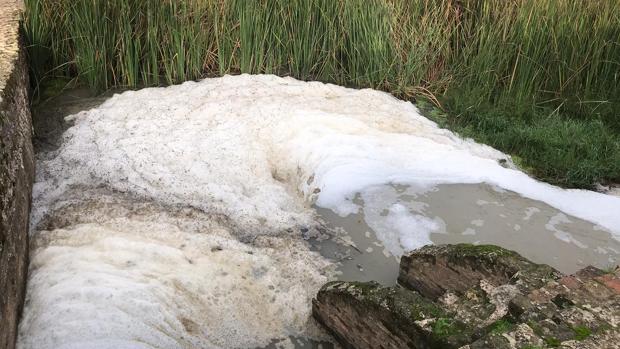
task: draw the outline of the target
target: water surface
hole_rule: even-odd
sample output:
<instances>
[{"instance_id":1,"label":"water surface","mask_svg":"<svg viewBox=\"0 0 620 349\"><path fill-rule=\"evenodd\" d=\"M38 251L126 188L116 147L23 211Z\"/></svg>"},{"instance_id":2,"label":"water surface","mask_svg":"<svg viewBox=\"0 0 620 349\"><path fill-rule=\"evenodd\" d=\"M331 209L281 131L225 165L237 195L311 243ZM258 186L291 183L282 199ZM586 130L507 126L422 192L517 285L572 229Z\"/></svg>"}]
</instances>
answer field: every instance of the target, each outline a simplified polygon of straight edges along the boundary
<instances>
[{"instance_id":1,"label":"water surface","mask_svg":"<svg viewBox=\"0 0 620 349\"><path fill-rule=\"evenodd\" d=\"M330 258L340 261L340 278L344 280L376 280L385 284L394 284L397 278L399 257L406 250L401 246L401 240L411 236L428 237L431 242L437 244L461 243L492 244L516 251L533 262L548 264L565 273L569 274L589 265L605 269L616 265L620 257L620 242L604 229L594 224L563 213L541 202L528 199L517 194L484 184L450 184L438 186L430 190L401 185L389 185L373 187L366 196L373 204L368 205L359 194L354 202L362 207L358 213L342 217L327 209L316 207L318 214L330 226L338 229L339 235L327 241L315 242L316 248ZM431 232L413 222L409 227L383 225L384 230L379 234L367 223L388 220L389 208L395 205L406 207L409 214L425 216L437 223L438 229Z\"/></svg>"}]
</instances>

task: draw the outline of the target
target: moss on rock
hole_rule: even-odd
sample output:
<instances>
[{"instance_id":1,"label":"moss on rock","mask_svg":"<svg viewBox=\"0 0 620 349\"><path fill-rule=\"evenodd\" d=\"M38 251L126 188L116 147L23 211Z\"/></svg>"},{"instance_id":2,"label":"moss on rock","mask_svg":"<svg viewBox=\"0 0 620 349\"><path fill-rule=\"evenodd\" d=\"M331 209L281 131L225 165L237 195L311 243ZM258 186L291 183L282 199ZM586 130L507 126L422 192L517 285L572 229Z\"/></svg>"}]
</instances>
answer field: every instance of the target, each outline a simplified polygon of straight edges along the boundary
<instances>
[{"instance_id":1,"label":"moss on rock","mask_svg":"<svg viewBox=\"0 0 620 349\"><path fill-rule=\"evenodd\" d=\"M419 294L399 287L384 287L375 282L346 282L336 281L325 284L319 292L313 308L314 314L322 323L329 322L332 315L341 317L348 312L360 314L366 314L382 326L396 334L408 336L415 347L424 347L419 343L427 343L429 348L458 348L471 342L473 337L473 330L462 322L453 318L453 314L445 311L438 305ZM321 308L321 303L329 304L336 313L330 315L325 308Z\"/></svg>"},{"instance_id":2,"label":"moss on rock","mask_svg":"<svg viewBox=\"0 0 620 349\"><path fill-rule=\"evenodd\" d=\"M324 324L331 321L328 327L347 347L364 348L458 348L463 347L471 349L524 348L534 349L560 347L596 349L620 342L620 333L613 324L620 323L617 300L620 294L616 286L620 281L620 269L613 274L605 274L592 266L570 276L562 275L551 267L530 262L515 252L491 245L452 245L426 246L402 258L399 279L407 288L385 287L373 282L334 282L324 285L314 304L314 315Z\"/></svg>"}]
</instances>

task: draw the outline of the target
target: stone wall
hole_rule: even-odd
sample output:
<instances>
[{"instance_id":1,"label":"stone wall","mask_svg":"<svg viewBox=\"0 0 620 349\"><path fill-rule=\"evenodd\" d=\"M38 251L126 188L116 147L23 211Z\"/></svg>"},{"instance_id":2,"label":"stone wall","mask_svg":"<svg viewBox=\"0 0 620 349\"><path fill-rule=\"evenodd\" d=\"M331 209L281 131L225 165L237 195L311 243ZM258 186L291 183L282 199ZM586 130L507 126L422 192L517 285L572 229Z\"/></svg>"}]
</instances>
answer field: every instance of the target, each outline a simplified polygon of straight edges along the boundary
<instances>
[{"instance_id":1,"label":"stone wall","mask_svg":"<svg viewBox=\"0 0 620 349\"><path fill-rule=\"evenodd\" d=\"M402 257L399 272L400 286L382 286L373 282L352 282L336 281L324 285L313 302L313 313L316 319L331 332L344 348L367 349L383 348L446 349L521 349L525 348L620 349L620 267L605 271L590 266L568 277L546 265L536 264L511 251L495 246L458 244L450 245L425 246Z\"/></svg>"},{"instance_id":2,"label":"stone wall","mask_svg":"<svg viewBox=\"0 0 620 349\"><path fill-rule=\"evenodd\" d=\"M28 98L28 79L25 55L19 34L20 18L23 5L21 0L1 0L0 5L0 349L14 348L17 334L17 327L23 304L28 263L28 223L32 185L34 174L33 146L31 141L32 129Z\"/></svg>"}]
</instances>

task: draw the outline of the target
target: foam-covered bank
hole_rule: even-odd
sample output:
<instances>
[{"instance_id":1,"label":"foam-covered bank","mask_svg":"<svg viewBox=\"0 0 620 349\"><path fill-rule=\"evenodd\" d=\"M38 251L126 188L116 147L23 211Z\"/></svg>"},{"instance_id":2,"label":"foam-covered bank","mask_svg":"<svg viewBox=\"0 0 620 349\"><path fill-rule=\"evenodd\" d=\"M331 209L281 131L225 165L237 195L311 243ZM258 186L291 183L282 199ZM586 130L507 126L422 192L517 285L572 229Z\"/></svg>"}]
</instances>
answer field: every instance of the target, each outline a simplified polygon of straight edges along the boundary
<instances>
[{"instance_id":1,"label":"foam-covered bank","mask_svg":"<svg viewBox=\"0 0 620 349\"><path fill-rule=\"evenodd\" d=\"M32 216L33 251L25 314L20 329L21 348L142 347L146 348L259 347L274 339L298 336L325 339L310 319L310 300L322 284L333 277L333 264L311 249L303 238L319 226L312 205L327 208L343 216L359 212L356 196L371 197L378 184L409 185L422 191L440 184L484 182L547 204L567 214L590 222L618 237L620 233L620 198L582 190L565 190L536 181L518 170L499 165L507 156L487 146L462 139L421 116L412 104L373 90L354 90L332 85L270 76L240 75L186 83L177 86L129 91L112 97L97 108L70 116L74 125L65 132L60 149L39 155ZM442 223L407 210L402 204L384 208L386 220L367 223L377 231L411 226L390 249L401 253L429 242L428 235Z\"/></svg>"}]
</instances>

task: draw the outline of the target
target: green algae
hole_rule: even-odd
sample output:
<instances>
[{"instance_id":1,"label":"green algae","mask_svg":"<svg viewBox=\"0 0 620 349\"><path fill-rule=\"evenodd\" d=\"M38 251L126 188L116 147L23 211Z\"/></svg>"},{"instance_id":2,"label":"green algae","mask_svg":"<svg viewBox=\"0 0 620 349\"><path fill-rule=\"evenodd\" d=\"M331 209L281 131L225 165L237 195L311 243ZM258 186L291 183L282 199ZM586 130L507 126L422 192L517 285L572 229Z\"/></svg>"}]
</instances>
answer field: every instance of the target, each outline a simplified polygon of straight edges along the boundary
<instances>
[{"instance_id":1,"label":"green algae","mask_svg":"<svg viewBox=\"0 0 620 349\"><path fill-rule=\"evenodd\" d=\"M513 323L505 319L500 319L491 324L488 328L488 332L495 334L501 334L512 330L515 326Z\"/></svg>"},{"instance_id":2,"label":"green algae","mask_svg":"<svg viewBox=\"0 0 620 349\"><path fill-rule=\"evenodd\" d=\"M580 341L584 340L592 335L592 331L588 328L584 326L577 326L573 328L573 330L575 334L575 339Z\"/></svg>"}]
</instances>

